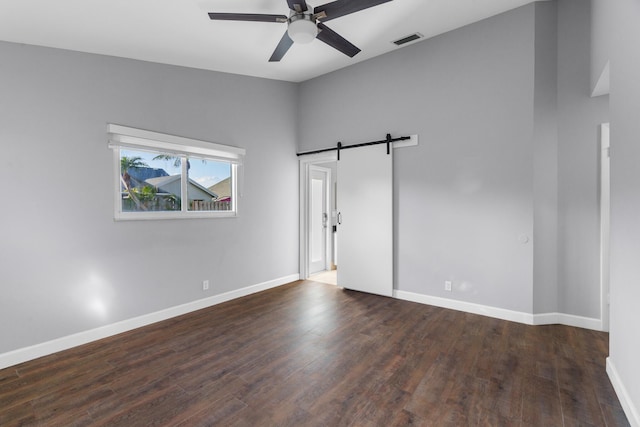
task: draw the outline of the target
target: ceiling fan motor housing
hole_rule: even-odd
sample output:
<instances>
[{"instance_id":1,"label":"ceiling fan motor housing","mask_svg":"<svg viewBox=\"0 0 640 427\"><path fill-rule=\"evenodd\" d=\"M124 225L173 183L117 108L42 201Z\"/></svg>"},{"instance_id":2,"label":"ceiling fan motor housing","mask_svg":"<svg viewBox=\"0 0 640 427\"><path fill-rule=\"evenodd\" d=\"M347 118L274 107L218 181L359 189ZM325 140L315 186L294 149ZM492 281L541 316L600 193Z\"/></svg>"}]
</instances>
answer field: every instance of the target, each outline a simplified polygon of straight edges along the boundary
<instances>
[{"instance_id":1,"label":"ceiling fan motor housing","mask_svg":"<svg viewBox=\"0 0 640 427\"><path fill-rule=\"evenodd\" d=\"M311 13L293 13L289 19L288 29L287 31L290 38L296 43L300 43L304 44L309 43L315 39L318 33L318 29L316 24L315 19Z\"/></svg>"}]
</instances>

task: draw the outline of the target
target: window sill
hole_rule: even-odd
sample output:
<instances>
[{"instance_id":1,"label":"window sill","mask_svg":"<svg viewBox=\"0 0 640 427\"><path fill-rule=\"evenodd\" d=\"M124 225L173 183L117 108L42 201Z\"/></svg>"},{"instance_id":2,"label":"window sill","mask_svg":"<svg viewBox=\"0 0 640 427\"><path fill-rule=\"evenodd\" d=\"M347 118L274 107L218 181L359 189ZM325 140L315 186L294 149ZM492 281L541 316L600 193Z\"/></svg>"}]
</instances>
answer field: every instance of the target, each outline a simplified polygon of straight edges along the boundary
<instances>
[{"instance_id":1,"label":"window sill","mask_svg":"<svg viewBox=\"0 0 640 427\"><path fill-rule=\"evenodd\" d=\"M115 221L125 221L148 220L164 220L169 219L173 220L178 219L197 219L220 218L234 218L238 217L237 212L204 212L200 211L192 212L184 212L181 211L177 212L125 212L117 213L114 218Z\"/></svg>"}]
</instances>

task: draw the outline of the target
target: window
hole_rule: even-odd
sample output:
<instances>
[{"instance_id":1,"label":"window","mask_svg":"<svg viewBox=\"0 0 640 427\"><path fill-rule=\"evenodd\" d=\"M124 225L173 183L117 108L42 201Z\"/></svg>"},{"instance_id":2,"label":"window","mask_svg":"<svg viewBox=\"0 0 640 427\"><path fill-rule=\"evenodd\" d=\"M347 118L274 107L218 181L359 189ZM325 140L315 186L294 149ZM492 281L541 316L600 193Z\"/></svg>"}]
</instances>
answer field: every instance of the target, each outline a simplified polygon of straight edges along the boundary
<instances>
[{"instance_id":1,"label":"window","mask_svg":"<svg viewBox=\"0 0 640 427\"><path fill-rule=\"evenodd\" d=\"M232 217L237 215L238 193L238 170L241 165L245 153L244 149L110 124L108 128L109 136L109 146L114 152L115 199L115 219L201 218L206 217Z\"/></svg>"}]
</instances>

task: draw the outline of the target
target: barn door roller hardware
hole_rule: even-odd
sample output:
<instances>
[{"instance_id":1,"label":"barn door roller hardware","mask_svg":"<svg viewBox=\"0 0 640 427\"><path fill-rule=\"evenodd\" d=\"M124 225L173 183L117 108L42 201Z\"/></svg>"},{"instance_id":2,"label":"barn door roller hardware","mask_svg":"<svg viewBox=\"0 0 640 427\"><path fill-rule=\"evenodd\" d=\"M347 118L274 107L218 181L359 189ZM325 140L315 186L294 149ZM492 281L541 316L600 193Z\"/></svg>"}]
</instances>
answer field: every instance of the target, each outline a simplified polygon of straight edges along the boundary
<instances>
[{"instance_id":1,"label":"barn door roller hardware","mask_svg":"<svg viewBox=\"0 0 640 427\"><path fill-rule=\"evenodd\" d=\"M402 141L407 140L411 138L410 136L403 136L395 138L391 138L391 134L387 134L386 139L382 140L343 146L341 142L337 143L336 147L327 148L299 153L297 153L297 156L309 155L332 151L337 151L337 160L340 160L340 151L342 150L361 147L373 145L383 144L387 144L387 154L390 154L391 148L391 143L398 141Z\"/></svg>"}]
</instances>

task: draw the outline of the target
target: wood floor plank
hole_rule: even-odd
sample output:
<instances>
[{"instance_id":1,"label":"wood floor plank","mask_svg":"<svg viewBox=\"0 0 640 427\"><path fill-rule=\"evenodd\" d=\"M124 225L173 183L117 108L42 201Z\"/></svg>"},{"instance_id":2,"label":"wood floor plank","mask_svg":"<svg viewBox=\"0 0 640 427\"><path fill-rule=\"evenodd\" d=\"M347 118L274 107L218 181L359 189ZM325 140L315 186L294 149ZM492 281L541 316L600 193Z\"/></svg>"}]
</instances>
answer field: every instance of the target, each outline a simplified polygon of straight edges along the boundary
<instances>
[{"instance_id":1,"label":"wood floor plank","mask_svg":"<svg viewBox=\"0 0 640 427\"><path fill-rule=\"evenodd\" d=\"M97 426L134 426L138 425L155 426L162 426L167 425L181 414L188 408L190 401L190 397L182 390L177 387L170 387L159 391L152 396L133 404L123 405L123 409L110 416L98 421Z\"/></svg>"},{"instance_id":2,"label":"wood floor plank","mask_svg":"<svg viewBox=\"0 0 640 427\"><path fill-rule=\"evenodd\" d=\"M9 384L15 384L15 382L19 380L19 377L16 369L8 369L0 370L0 388L1 390L4 386L6 389L8 383Z\"/></svg>"},{"instance_id":3,"label":"wood floor plank","mask_svg":"<svg viewBox=\"0 0 640 427\"><path fill-rule=\"evenodd\" d=\"M79 388L74 387L66 389L62 391L63 395L55 394L50 394L34 400L31 402L37 422L41 425L61 425L82 424L89 421L91 418L88 410L95 402L109 397L113 395L113 391L107 387L87 387L83 386Z\"/></svg>"},{"instance_id":4,"label":"wood floor plank","mask_svg":"<svg viewBox=\"0 0 640 427\"><path fill-rule=\"evenodd\" d=\"M602 424L602 416L600 404L597 397L596 390L596 385L591 374L590 369L592 362L591 356L586 353L584 363L580 364L576 364L573 360L563 356L558 358L558 380L560 391L560 398L564 416L582 423L594 425ZM572 351L571 357L575 357L575 351Z\"/></svg>"},{"instance_id":5,"label":"wood floor plank","mask_svg":"<svg viewBox=\"0 0 640 427\"><path fill-rule=\"evenodd\" d=\"M103 362L97 362L94 364L64 364L64 367L60 367L59 359L53 359L52 370L51 375L46 375L46 372L38 370L20 377L15 382L0 384L0 401L4 407L10 407L34 400L48 395L64 393L68 389L77 385L92 384L102 375L112 370L111 366Z\"/></svg>"},{"instance_id":6,"label":"wood floor plank","mask_svg":"<svg viewBox=\"0 0 640 427\"><path fill-rule=\"evenodd\" d=\"M245 403L232 396L229 395L220 400L216 401L214 406L210 404L199 411L195 411L175 426L180 427L208 427L218 425L230 425L229 420L236 416L241 411L248 407Z\"/></svg>"},{"instance_id":7,"label":"wood floor plank","mask_svg":"<svg viewBox=\"0 0 640 427\"><path fill-rule=\"evenodd\" d=\"M13 404L10 406L5 406L3 400L0 400L3 404L0 408L0 426L24 426L35 425L37 424L37 420L33 406L29 401L17 404Z\"/></svg>"},{"instance_id":8,"label":"wood floor plank","mask_svg":"<svg viewBox=\"0 0 640 427\"><path fill-rule=\"evenodd\" d=\"M530 326L405 301L341 289L331 285L308 281L297 282L184 315L0 371L0 426L135 426L139 425L204 426L468 426L629 426L604 369L608 345L608 334L560 325Z\"/></svg>"},{"instance_id":9,"label":"wood floor plank","mask_svg":"<svg viewBox=\"0 0 640 427\"><path fill-rule=\"evenodd\" d=\"M533 375L527 383L524 399L523 397L523 415L522 421L530 425L563 425L563 420L562 407L556 382Z\"/></svg>"},{"instance_id":10,"label":"wood floor plank","mask_svg":"<svg viewBox=\"0 0 640 427\"><path fill-rule=\"evenodd\" d=\"M631 427L619 402L615 405L601 404L601 408L606 427L620 426L627 427Z\"/></svg>"}]
</instances>

